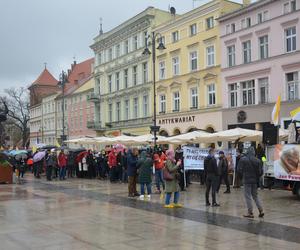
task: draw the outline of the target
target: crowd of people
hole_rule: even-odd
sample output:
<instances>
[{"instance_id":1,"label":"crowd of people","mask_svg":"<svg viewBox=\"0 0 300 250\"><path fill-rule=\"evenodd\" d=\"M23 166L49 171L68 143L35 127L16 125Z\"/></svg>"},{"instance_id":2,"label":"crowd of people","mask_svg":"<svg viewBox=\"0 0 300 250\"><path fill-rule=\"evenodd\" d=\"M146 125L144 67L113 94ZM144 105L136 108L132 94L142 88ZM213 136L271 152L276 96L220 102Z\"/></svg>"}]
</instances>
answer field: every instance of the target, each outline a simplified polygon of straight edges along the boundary
<instances>
[{"instance_id":1,"label":"crowd of people","mask_svg":"<svg viewBox=\"0 0 300 250\"><path fill-rule=\"evenodd\" d=\"M37 161L32 159L42 151L37 151L26 160L21 158L14 164L18 170L19 176L23 177L27 166L31 170L36 178L41 178L41 174L44 170L48 181L55 179L64 180L69 177L108 179L112 183L128 183L128 197L138 197L142 200L147 199L151 199L152 191L152 176L154 176L155 188L155 194L164 194L165 198L165 202L164 206L168 208L181 207L179 200L180 191L184 191L186 186L190 183L189 178L189 174L184 174L184 170L183 151L179 145L174 152L172 149L168 150L158 147L154 150L150 148L143 150L139 150L138 148L122 149L113 148L109 150L103 150L100 152L86 151L84 150L76 154L63 149L59 150L53 149L44 150L44 157ZM226 185L225 195L231 193L228 174L232 171L236 171L233 188L239 188L243 182L244 188L244 195L248 212L244 216L248 218L253 218L252 198L254 200L259 211L259 218L264 216L263 208L257 194L257 188L260 183L260 179L263 173L262 161L261 158L265 157L262 148L258 147L256 151L251 146L246 153L238 149L235 168L233 165L232 159L225 155L223 151L219 151L219 156L215 159L215 149L212 147L204 161L204 170L201 176L204 180L206 187L205 198L207 207L211 205L215 207L221 206L216 199L216 195L219 191L222 183ZM141 185L138 192L137 184ZM173 195L173 203L171 201Z\"/></svg>"}]
</instances>

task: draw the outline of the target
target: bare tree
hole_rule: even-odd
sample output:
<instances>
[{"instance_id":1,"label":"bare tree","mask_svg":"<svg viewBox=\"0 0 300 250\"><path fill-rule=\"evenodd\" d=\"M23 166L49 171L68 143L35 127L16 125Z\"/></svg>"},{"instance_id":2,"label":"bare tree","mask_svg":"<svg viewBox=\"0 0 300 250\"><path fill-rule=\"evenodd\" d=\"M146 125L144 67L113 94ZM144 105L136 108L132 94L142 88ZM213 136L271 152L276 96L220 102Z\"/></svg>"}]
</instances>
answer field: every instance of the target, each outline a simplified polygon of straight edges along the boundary
<instances>
[{"instance_id":1,"label":"bare tree","mask_svg":"<svg viewBox=\"0 0 300 250\"><path fill-rule=\"evenodd\" d=\"M29 122L30 118L29 113L29 99L28 90L23 87L19 87L21 88L13 88L5 89L4 91L6 95L0 98L7 104L8 110L8 116L12 119L10 119L14 124L15 126L19 128L22 134L22 146L25 147L29 136Z\"/></svg>"}]
</instances>

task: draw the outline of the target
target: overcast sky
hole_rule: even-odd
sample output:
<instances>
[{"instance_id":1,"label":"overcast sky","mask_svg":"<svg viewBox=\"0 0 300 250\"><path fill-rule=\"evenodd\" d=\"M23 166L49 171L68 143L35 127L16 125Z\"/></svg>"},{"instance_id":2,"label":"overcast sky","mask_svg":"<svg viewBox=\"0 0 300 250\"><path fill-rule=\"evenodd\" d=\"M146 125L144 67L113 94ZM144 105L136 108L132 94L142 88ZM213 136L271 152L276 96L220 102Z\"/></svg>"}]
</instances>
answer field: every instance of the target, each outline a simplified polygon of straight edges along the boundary
<instances>
[{"instance_id":1,"label":"overcast sky","mask_svg":"<svg viewBox=\"0 0 300 250\"><path fill-rule=\"evenodd\" d=\"M36 79L43 69L45 61L50 72L57 78L61 70L69 68L74 56L78 62L93 56L93 51L88 47L92 44L93 38L99 33L99 18L103 17L103 24L104 32L116 26L142 11L149 6L153 6L164 10L168 10L168 6L174 6L179 14L183 13L192 9L193 5L193 0L0 0L0 92L9 87L16 86L22 86L27 87ZM195 2L195 6L208 2L208 0L200 0ZM234 0L238 3L242 0Z\"/></svg>"}]
</instances>

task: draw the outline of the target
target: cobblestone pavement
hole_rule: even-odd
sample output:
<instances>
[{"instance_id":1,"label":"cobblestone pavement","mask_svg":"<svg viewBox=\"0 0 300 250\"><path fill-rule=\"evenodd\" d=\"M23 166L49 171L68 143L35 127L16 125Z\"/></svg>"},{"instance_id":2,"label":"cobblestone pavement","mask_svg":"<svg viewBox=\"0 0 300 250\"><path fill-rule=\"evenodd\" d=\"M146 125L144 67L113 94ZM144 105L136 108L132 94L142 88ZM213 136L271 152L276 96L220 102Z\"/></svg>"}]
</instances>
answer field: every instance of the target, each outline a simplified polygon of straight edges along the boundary
<instances>
[{"instance_id":1,"label":"cobblestone pavement","mask_svg":"<svg viewBox=\"0 0 300 250\"><path fill-rule=\"evenodd\" d=\"M235 249L300 249L300 202L289 191L271 190L263 190L258 192L262 199L266 214L265 219L259 219L256 212L256 219L245 219L241 217L245 211L242 190L232 190L232 194L224 194L220 191L219 200L221 204L220 208L205 207L204 188L198 184L192 184L187 191L181 193L180 201L184 204L184 208L176 209L163 209L161 196L152 194L151 200L141 201L137 199L127 198L127 184L111 184L107 181L74 179L70 179L62 182L56 181L34 180L29 174L24 185L0 185L0 249L66 250L127 249Z\"/></svg>"}]
</instances>

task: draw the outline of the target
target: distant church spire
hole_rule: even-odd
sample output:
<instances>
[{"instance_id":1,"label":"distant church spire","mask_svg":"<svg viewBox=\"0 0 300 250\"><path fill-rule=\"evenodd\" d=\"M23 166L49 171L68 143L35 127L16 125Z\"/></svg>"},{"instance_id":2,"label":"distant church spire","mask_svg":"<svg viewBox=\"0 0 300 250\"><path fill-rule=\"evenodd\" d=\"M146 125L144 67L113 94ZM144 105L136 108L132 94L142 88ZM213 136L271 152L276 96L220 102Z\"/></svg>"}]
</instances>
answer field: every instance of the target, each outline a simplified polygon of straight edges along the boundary
<instances>
[{"instance_id":1,"label":"distant church spire","mask_svg":"<svg viewBox=\"0 0 300 250\"><path fill-rule=\"evenodd\" d=\"M47 69L47 63L46 62L44 63L45 69Z\"/></svg>"},{"instance_id":2,"label":"distant church spire","mask_svg":"<svg viewBox=\"0 0 300 250\"><path fill-rule=\"evenodd\" d=\"M99 34L102 35L103 33L102 22L102 18L100 18L100 27Z\"/></svg>"}]
</instances>

